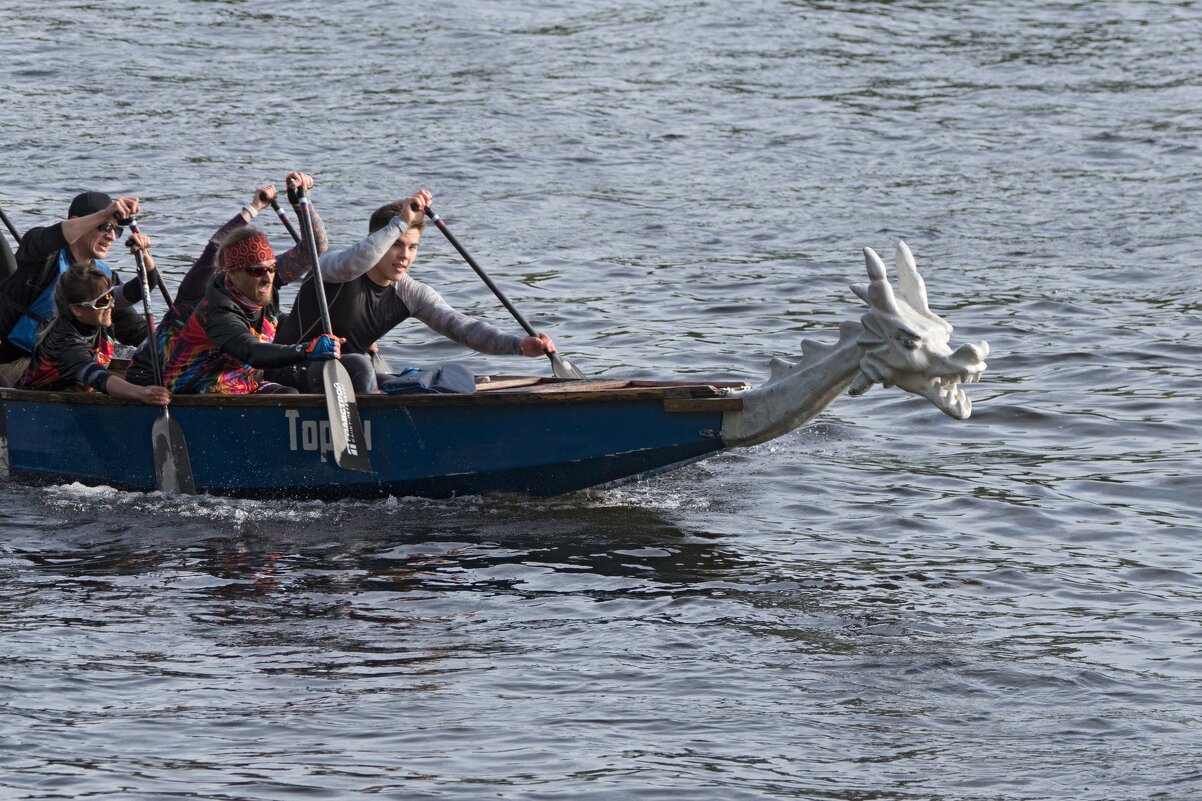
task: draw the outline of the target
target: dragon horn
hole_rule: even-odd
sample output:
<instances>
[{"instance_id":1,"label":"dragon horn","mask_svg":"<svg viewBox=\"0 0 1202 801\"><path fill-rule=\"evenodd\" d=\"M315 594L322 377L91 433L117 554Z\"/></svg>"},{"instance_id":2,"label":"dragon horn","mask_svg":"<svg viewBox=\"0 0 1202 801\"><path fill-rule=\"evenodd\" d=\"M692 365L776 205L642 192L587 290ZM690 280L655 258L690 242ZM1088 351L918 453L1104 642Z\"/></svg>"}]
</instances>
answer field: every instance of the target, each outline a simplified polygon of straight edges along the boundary
<instances>
[{"instance_id":1,"label":"dragon horn","mask_svg":"<svg viewBox=\"0 0 1202 801\"><path fill-rule=\"evenodd\" d=\"M904 241L899 240L896 250L895 259L898 276L900 293L903 299L922 314L930 316L931 312L929 308L925 283L917 269L915 260L910 250Z\"/></svg>"},{"instance_id":2,"label":"dragon horn","mask_svg":"<svg viewBox=\"0 0 1202 801\"><path fill-rule=\"evenodd\" d=\"M870 281L867 292L867 301L869 305L883 312L897 316L901 316L892 287L888 282L883 262L873 249L865 246L864 252L868 277Z\"/></svg>"}]
</instances>

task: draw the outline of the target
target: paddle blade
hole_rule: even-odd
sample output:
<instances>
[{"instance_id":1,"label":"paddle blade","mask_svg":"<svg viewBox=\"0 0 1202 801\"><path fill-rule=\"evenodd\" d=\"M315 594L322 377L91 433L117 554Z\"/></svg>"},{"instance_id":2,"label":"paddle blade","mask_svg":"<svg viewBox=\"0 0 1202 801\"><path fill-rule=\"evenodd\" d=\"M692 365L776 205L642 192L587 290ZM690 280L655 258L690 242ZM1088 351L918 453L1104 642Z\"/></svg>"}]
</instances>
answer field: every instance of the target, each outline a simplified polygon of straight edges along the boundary
<instances>
[{"instance_id":1,"label":"paddle blade","mask_svg":"<svg viewBox=\"0 0 1202 801\"><path fill-rule=\"evenodd\" d=\"M324 387L332 442L336 463L340 468L364 472L372 472L371 460L368 452L351 379L345 368L336 359L325 362L323 370Z\"/></svg>"},{"instance_id":2,"label":"paddle blade","mask_svg":"<svg viewBox=\"0 0 1202 801\"><path fill-rule=\"evenodd\" d=\"M556 378L567 379L585 379L586 377L583 373L566 360L561 358L557 353L548 354L551 361L553 370L553 374Z\"/></svg>"},{"instance_id":3,"label":"paddle blade","mask_svg":"<svg viewBox=\"0 0 1202 801\"><path fill-rule=\"evenodd\" d=\"M161 492L179 494L195 494L196 490L187 446L181 428L164 410L152 427L152 437L157 487Z\"/></svg>"}]
</instances>

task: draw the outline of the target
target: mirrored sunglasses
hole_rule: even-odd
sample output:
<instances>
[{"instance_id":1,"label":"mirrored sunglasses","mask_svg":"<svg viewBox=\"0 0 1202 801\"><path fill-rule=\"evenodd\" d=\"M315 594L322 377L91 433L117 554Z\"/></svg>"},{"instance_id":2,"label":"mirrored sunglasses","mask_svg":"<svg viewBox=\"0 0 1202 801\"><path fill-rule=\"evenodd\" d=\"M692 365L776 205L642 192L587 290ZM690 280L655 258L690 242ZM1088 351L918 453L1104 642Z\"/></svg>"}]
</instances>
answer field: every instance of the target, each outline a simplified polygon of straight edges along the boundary
<instances>
[{"instance_id":1,"label":"mirrored sunglasses","mask_svg":"<svg viewBox=\"0 0 1202 801\"><path fill-rule=\"evenodd\" d=\"M267 274L275 275L276 271L276 262L266 265L254 265L242 268L241 269L249 275L256 278L260 278Z\"/></svg>"},{"instance_id":2,"label":"mirrored sunglasses","mask_svg":"<svg viewBox=\"0 0 1202 801\"><path fill-rule=\"evenodd\" d=\"M114 300L112 291L110 290L103 295L90 301L78 303L73 305L87 307L96 310L101 310L107 308L112 305Z\"/></svg>"},{"instance_id":3,"label":"mirrored sunglasses","mask_svg":"<svg viewBox=\"0 0 1202 801\"><path fill-rule=\"evenodd\" d=\"M107 222L97 226L97 230L106 233L115 232L116 237L120 237L124 231L123 227L110 222Z\"/></svg>"}]
</instances>

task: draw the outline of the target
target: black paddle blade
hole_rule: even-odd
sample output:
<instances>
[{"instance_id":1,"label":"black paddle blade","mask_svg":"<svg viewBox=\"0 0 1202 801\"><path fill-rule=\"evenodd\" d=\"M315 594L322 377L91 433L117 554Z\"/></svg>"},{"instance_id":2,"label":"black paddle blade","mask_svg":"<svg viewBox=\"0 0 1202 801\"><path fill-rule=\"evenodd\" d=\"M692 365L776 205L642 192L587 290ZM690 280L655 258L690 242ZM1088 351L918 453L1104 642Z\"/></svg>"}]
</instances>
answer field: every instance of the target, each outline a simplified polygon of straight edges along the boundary
<instances>
[{"instance_id":1,"label":"black paddle blade","mask_svg":"<svg viewBox=\"0 0 1202 801\"><path fill-rule=\"evenodd\" d=\"M565 379L585 379L586 377L583 373L566 360L561 358L557 353L548 354L551 361L553 370L553 375L558 378Z\"/></svg>"},{"instance_id":2,"label":"black paddle blade","mask_svg":"<svg viewBox=\"0 0 1202 801\"><path fill-rule=\"evenodd\" d=\"M337 465L341 468L363 472L373 472L351 379L345 368L336 360L330 360L325 363L323 374L327 411L330 424L331 440Z\"/></svg>"},{"instance_id":3,"label":"black paddle blade","mask_svg":"<svg viewBox=\"0 0 1202 801\"><path fill-rule=\"evenodd\" d=\"M179 426L165 411L152 426L152 439L155 463L156 485L160 492L172 494L196 494L196 489L186 442Z\"/></svg>"}]
</instances>

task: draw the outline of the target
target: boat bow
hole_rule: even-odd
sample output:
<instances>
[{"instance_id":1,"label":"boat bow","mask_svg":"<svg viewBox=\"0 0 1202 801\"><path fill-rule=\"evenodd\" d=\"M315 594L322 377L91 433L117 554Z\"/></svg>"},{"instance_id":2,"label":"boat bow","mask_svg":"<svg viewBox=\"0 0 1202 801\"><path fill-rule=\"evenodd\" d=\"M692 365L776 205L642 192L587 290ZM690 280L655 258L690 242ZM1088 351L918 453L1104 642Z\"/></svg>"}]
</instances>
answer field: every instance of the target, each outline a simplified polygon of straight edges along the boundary
<instances>
[{"instance_id":1,"label":"boat bow","mask_svg":"<svg viewBox=\"0 0 1202 801\"><path fill-rule=\"evenodd\" d=\"M929 309L925 285L907 244L899 242L896 253L898 291L889 283L882 259L869 247L864 252L869 283L850 287L869 307L859 322L842 323L838 340L833 346L808 339L802 341L802 354L794 360L772 358L769 379L761 386L734 394L742 400L742 409L724 412L721 438L727 447L748 446L779 437L818 415L846 390L852 395L864 394L872 385L893 386L924 397L953 419L968 419L973 405L960 384L976 382L986 367L988 343L965 344L953 350L950 343L953 326Z\"/></svg>"}]
</instances>

